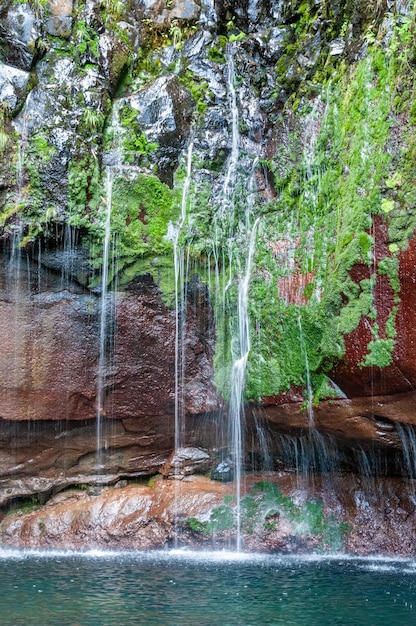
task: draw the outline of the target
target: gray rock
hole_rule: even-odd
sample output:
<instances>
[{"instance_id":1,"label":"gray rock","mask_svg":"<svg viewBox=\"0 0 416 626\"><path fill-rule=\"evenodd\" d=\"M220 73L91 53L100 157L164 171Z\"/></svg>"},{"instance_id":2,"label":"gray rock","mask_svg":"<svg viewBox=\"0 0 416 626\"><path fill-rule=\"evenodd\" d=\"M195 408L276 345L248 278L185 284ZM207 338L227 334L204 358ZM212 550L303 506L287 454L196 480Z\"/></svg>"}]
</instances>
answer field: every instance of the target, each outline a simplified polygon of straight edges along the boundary
<instances>
[{"instance_id":1,"label":"gray rock","mask_svg":"<svg viewBox=\"0 0 416 626\"><path fill-rule=\"evenodd\" d=\"M50 35L62 38L70 38L72 29L72 17L67 16L55 15L45 21L45 29Z\"/></svg>"},{"instance_id":2,"label":"gray rock","mask_svg":"<svg viewBox=\"0 0 416 626\"><path fill-rule=\"evenodd\" d=\"M209 470L211 465L211 459L209 454L203 450L193 447L181 447L172 453L161 470L161 474L166 477L182 479L185 476L197 473L203 473Z\"/></svg>"},{"instance_id":3,"label":"gray rock","mask_svg":"<svg viewBox=\"0 0 416 626\"><path fill-rule=\"evenodd\" d=\"M337 56L341 55L344 51L346 45L344 40L340 38L337 38L329 42L329 54L332 56Z\"/></svg>"},{"instance_id":4,"label":"gray rock","mask_svg":"<svg viewBox=\"0 0 416 626\"><path fill-rule=\"evenodd\" d=\"M148 141L157 143L159 147L156 153L158 172L161 179L168 184L172 184L173 171L178 161L180 153L186 142L189 135L193 106L192 100L188 91L181 87L176 76L170 75L155 80L148 88L144 89L130 99L130 106L138 110L137 119Z\"/></svg>"},{"instance_id":5,"label":"gray rock","mask_svg":"<svg viewBox=\"0 0 416 626\"><path fill-rule=\"evenodd\" d=\"M172 2L168 3L164 0L142 0L142 4L144 8L145 19L151 19L153 23L163 27L169 27L173 20L178 20L195 21L199 19L201 8L197 3L192 0L172 0Z\"/></svg>"},{"instance_id":6,"label":"gray rock","mask_svg":"<svg viewBox=\"0 0 416 626\"><path fill-rule=\"evenodd\" d=\"M210 476L212 480L215 480L221 482L230 482L234 480L234 469L232 463L228 460L224 460L219 463L212 471Z\"/></svg>"},{"instance_id":7,"label":"gray rock","mask_svg":"<svg viewBox=\"0 0 416 626\"><path fill-rule=\"evenodd\" d=\"M0 21L0 50L3 61L27 71L31 68L36 52L35 42L40 37L41 31L40 21L36 16L28 3L13 3L8 9L4 16Z\"/></svg>"},{"instance_id":8,"label":"gray rock","mask_svg":"<svg viewBox=\"0 0 416 626\"><path fill-rule=\"evenodd\" d=\"M28 72L5 64L0 62L0 102L6 104L9 109L14 110L23 100L30 76Z\"/></svg>"},{"instance_id":9,"label":"gray rock","mask_svg":"<svg viewBox=\"0 0 416 626\"><path fill-rule=\"evenodd\" d=\"M48 4L50 12L54 15L63 16L71 16L73 11L73 0L49 0Z\"/></svg>"}]
</instances>

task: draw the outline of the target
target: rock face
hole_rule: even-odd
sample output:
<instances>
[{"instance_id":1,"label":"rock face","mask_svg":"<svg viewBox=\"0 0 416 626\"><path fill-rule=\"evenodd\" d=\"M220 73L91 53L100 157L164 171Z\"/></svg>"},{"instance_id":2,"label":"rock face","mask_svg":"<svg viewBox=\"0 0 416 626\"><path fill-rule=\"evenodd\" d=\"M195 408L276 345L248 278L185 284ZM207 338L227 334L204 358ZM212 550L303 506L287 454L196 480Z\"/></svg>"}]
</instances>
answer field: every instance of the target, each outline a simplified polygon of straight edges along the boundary
<instances>
[{"instance_id":1,"label":"rock face","mask_svg":"<svg viewBox=\"0 0 416 626\"><path fill-rule=\"evenodd\" d=\"M117 488L104 488L98 496L75 490L54 496L42 509L27 513L20 511L3 519L0 525L0 537L3 544L31 548L89 549L96 548L149 550L164 548L174 544L183 547L217 549L234 547L236 538L232 505L223 504L233 494L234 486L211 481L194 475L179 482L159 479L150 486L133 486ZM271 478L259 475L247 480L244 496L248 511L243 508L241 538L244 549L257 552L276 553L312 552L318 548L358 555L383 555L415 557L414 499L411 486L403 482L385 481L375 493L372 480L334 477L330 488L316 479L312 485L302 484L292 475L281 475L272 482L263 482Z\"/></svg>"},{"instance_id":2,"label":"rock face","mask_svg":"<svg viewBox=\"0 0 416 626\"><path fill-rule=\"evenodd\" d=\"M151 277L144 278L128 291L108 300L107 305L117 332L117 339L109 354L103 378L101 453L98 457L96 428L101 295L86 294L74 283L67 281L67 288L63 290L61 276L38 265L19 259L16 266L3 271L1 277L0 332L4 337L1 348L1 499L3 503L15 497L45 493L70 485L88 482L111 483L121 477L153 474L160 469L173 446L175 391L175 312L166 308ZM218 400L212 380L212 346L200 327L202 302L188 304L188 339L186 347L187 411L191 414L207 413L218 407ZM163 359L155 359L155 355L164 355Z\"/></svg>"},{"instance_id":3,"label":"rock face","mask_svg":"<svg viewBox=\"0 0 416 626\"><path fill-rule=\"evenodd\" d=\"M161 482L157 493L148 488L109 491L95 498L85 493L67 497L57 492L78 484L108 485L161 471L166 477L180 476L189 488L183 504L182 519L199 514L193 527L182 527L184 542L204 542L199 525L232 489L234 466L228 398L236 399L232 363L241 364L238 406L245 388L247 422L242 423L242 461L245 468L333 473L349 470L358 475L416 476L414 403L416 383L415 331L416 261L413 128L415 115L412 34L416 25L407 2L360 2L187 0L120 2L53 0L43 4L0 2L0 222L2 249L0 283L0 505L28 497L52 501L49 510L3 524L3 540L28 545L59 545L60 535L70 536L65 546L80 547L77 531L91 542L95 526L108 525L96 544L143 548L161 546L174 539L171 481ZM288 518L276 535L245 536L246 546L315 546L312 534L299 540ZM399 522L414 514L409 500L396 508L393 540L368 540L369 551L397 547ZM325 504L367 524L365 511L338 487L338 504ZM189 473L207 472L228 484L214 486L201 480L187 482ZM356 527L349 540L353 550L366 552ZM380 501L373 502L372 514L381 528ZM172 454L178 422L181 447ZM268 530L276 530L278 519L268 519Z\"/></svg>"}]
</instances>

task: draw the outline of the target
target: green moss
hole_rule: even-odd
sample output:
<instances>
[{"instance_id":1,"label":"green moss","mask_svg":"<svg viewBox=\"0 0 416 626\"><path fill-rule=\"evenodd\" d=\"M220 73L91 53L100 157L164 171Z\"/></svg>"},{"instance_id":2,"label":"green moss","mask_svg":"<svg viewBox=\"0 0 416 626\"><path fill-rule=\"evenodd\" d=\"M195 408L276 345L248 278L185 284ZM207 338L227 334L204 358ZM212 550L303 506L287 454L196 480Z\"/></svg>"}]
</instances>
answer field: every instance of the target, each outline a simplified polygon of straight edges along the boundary
<instances>
[{"instance_id":1,"label":"green moss","mask_svg":"<svg viewBox=\"0 0 416 626\"><path fill-rule=\"evenodd\" d=\"M80 59L85 55L89 56L93 59L98 59L100 55L99 48L99 36L95 29L83 19L76 21L76 31L75 35L76 47L76 51Z\"/></svg>"},{"instance_id":2,"label":"green moss","mask_svg":"<svg viewBox=\"0 0 416 626\"><path fill-rule=\"evenodd\" d=\"M362 365L368 367L376 366L381 368L389 366L392 362L392 357L394 346L394 339L377 339L368 343L369 354L366 355L363 361Z\"/></svg>"},{"instance_id":3,"label":"green moss","mask_svg":"<svg viewBox=\"0 0 416 626\"><path fill-rule=\"evenodd\" d=\"M333 85L328 87L318 132L306 152L304 160L299 159L300 135L291 137L281 153L266 164L275 174L277 198L266 207L259 231L259 239L250 294L250 313L253 324L251 341L252 353L249 357L247 391L249 397L260 398L265 395L274 395L293 386L306 386L308 375L316 398L323 397L328 385L321 386L320 375L328 371L344 353L344 335L353 331L364 316L377 328L377 312L373 306L375 277L356 283L351 279L350 271L358 262L371 268L374 242L371 232L373 214L383 214L389 222L391 236L397 232L396 241L407 242L414 229L400 212L400 201L390 197L393 193L399 196L407 179L402 168L392 164L387 145L391 132L391 109L395 80L388 53L375 46L364 59L351 69L344 68ZM394 344L394 328L395 314L391 312L386 339L380 338L376 331L363 366L389 364ZM393 256L379 262L379 274L387 273L398 303L398 261ZM298 120L304 120L304 142L310 127L321 114L319 109L301 108L297 112ZM299 318L302 326L304 349L300 351Z\"/></svg>"},{"instance_id":4,"label":"green moss","mask_svg":"<svg viewBox=\"0 0 416 626\"><path fill-rule=\"evenodd\" d=\"M174 221L179 213L172 191L155 176L140 174L133 181L118 176L113 183L113 206L111 224L112 230L118 237L119 257L136 257L148 253L153 255L162 253L172 249L172 243L166 238L169 221Z\"/></svg>"},{"instance_id":5,"label":"green moss","mask_svg":"<svg viewBox=\"0 0 416 626\"><path fill-rule=\"evenodd\" d=\"M150 163L149 158L158 148L158 144L154 142L149 142L141 129L137 119L138 111L128 105L124 105L120 112L120 122L123 128L122 139L122 149L124 160L128 163L144 166L149 166Z\"/></svg>"},{"instance_id":6,"label":"green moss","mask_svg":"<svg viewBox=\"0 0 416 626\"><path fill-rule=\"evenodd\" d=\"M226 59L223 50L215 46L211 46L208 51L208 58L215 63L219 63L222 64L226 63Z\"/></svg>"},{"instance_id":7,"label":"green moss","mask_svg":"<svg viewBox=\"0 0 416 626\"><path fill-rule=\"evenodd\" d=\"M204 113L209 103L213 100L213 95L208 87L208 83L195 75L192 71L188 69L180 74L178 77L180 84L189 89L192 98L196 105L196 111L200 114Z\"/></svg>"},{"instance_id":8,"label":"green moss","mask_svg":"<svg viewBox=\"0 0 416 626\"><path fill-rule=\"evenodd\" d=\"M125 287L137 277L146 275L150 275L160 290L163 301L169 307L174 306L175 300L175 277L172 255L158 255L157 257L151 256L140 258L119 258L115 270L119 287Z\"/></svg>"},{"instance_id":9,"label":"green moss","mask_svg":"<svg viewBox=\"0 0 416 626\"><path fill-rule=\"evenodd\" d=\"M97 210L100 202L101 190L99 165L95 156L90 152L84 156L78 159L74 159L70 162L68 170L68 198L69 220L70 225L84 228L92 234L99 236L102 234L102 224L99 223Z\"/></svg>"}]
</instances>

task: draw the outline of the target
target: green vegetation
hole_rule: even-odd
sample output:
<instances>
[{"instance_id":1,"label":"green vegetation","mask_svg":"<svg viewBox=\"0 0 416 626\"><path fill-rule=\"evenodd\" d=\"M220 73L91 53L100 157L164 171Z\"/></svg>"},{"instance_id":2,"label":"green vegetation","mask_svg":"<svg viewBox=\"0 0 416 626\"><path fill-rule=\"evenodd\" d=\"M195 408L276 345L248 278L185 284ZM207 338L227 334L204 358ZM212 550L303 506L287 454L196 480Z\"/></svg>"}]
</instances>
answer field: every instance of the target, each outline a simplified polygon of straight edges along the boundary
<instances>
[{"instance_id":1,"label":"green vegetation","mask_svg":"<svg viewBox=\"0 0 416 626\"><path fill-rule=\"evenodd\" d=\"M344 0L334 14L334 3L297 0L283 7L282 50L274 70L276 103L269 103L270 117L279 145L277 153L259 164L257 173L273 179L273 200L256 199L251 218L260 217L250 290L251 348L248 363L246 394L250 400L275 395L295 387L312 388L314 401L336 394L327 375L345 352L344 337L365 322L372 334L360 367L384 367L391 364L396 336L395 322L400 299L398 274L399 256L416 230L416 187L413 182L416 160L415 15L388 18L397 22L392 36L386 34L380 2L375 6ZM140 273L152 273L169 301L173 290L172 243L166 235L179 216L181 173L176 173L174 191L154 176L160 147L147 139L139 125L135 108L125 105L120 111L122 161L138 170L115 174L112 189L111 235L117 249L119 285L125 285ZM218 174L223 174L229 153L227 147L193 164L192 204L180 238L210 288L216 311L216 382L222 394L227 397L236 328L237 279L245 272L247 245L247 172L238 172L231 210L224 211L214 203L211 186ZM175 19L161 27L145 17L142 22L142 46L136 57L119 22L130 7L119 0L104 0L96 17L122 44L117 70L131 62L123 88L138 89L162 72L177 74L179 83L189 90L195 103L194 125L198 127L208 106L216 101L206 82L182 54L183 45L199 25ZM68 167L68 209L66 218L70 225L81 230L95 267L100 265L108 191L102 153L112 142L111 129L106 131L109 98L87 107L83 94L67 95L68 108L82 106L83 114L76 119L79 137ZM55 156L46 131L31 136L24 158L28 182L15 203L9 200L0 218L3 225L22 215L27 226L25 243L36 236L51 220L57 219L55 206L44 206L43 169ZM237 92L240 80L257 93L270 78L265 69L251 66L246 53L255 40L238 29L228 14L223 34L208 40L206 55L209 65L218 64L214 71L223 72L226 43L236 42ZM49 55L72 54L81 73L97 67L100 55L98 30L84 17L84 5L79 3L71 41L51 50ZM380 276L389 282L394 297L387 321L379 320L374 295ZM375 263L376 224L388 228L385 257ZM347 43L352 36L358 49L343 55L330 55L330 44L336 37ZM174 47L174 60L168 68L161 48ZM10 145L8 135L0 129L0 155ZM44 0L33 0L32 6L44 7ZM0 123L9 114L1 108ZM319 27L320 45L313 38ZM360 266L359 278L350 271ZM53 87L53 71L48 78Z\"/></svg>"},{"instance_id":2,"label":"green vegetation","mask_svg":"<svg viewBox=\"0 0 416 626\"><path fill-rule=\"evenodd\" d=\"M153 154L158 148L157 143L148 141L144 133L143 133L137 120L138 111L128 105L124 105L120 113L120 122L123 130L122 137L122 151L125 162L146 167L150 166L149 156Z\"/></svg>"},{"instance_id":3,"label":"green vegetation","mask_svg":"<svg viewBox=\"0 0 416 626\"><path fill-rule=\"evenodd\" d=\"M369 343L362 367L385 367L391 363L396 332L394 326L399 298L398 264L397 251L405 248L416 227L414 187L411 183L409 147L412 135L407 129L403 139L403 155L397 163L392 161L388 145L397 128L392 128L392 115L401 73L391 51L385 51L375 42L367 57L350 69L339 67L337 79L328 85L321 105L322 121L316 124L320 112L299 107L297 114L306 121L303 133L308 132L308 124L318 129L304 148L304 161L298 162L299 148L306 135L292 137L286 150L266 165L275 173L277 199L266 207L260 230L256 267L251 286L252 354L249 364L248 396L256 398L289 389L293 385L306 385L309 371L315 400L328 391L328 385L317 387L318 381L344 353L344 335L354 330L364 317L371 323L373 338ZM381 329L374 303L374 289L377 273L388 277L394 296L395 303L385 327ZM390 254L374 266L372 221L376 215L389 224ZM368 278L355 282L349 272L355 264L367 266ZM392 48L396 50L397 40L393 39ZM298 350L303 340L304 350ZM291 283L292 293L286 292Z\"/></svg>"},{"instance_id":4,"label":"green vegetation","mask_svg":"<svg viewBox=\"0 0 416 626\"><path fill-rule=\"evenodd\" d=\"M100 177L99 166L94 154L89 153L85 156L70 162L68 173L68 199L69 221L70 225L72 226L85 228L88 232L101 232L100 225L97 221L97 208L100 201Z\"/></svg>"},{"instance_id":5,"label":"green vegetation","mask_svg":"<svg viewBox=\"0 0 416 626\"><path fill-rule=\"evenodd\" d=\"M172 243L166 239L169 221L175 221L177 215L177 208L173 201L173 192L155 176L140 174L133 181L119 176L114 180L113 191L112 230L118 237L119 254L122 259L127 257L133 260L146 253L154 255L161 254L171 249Z\"/></svg>"},{"instance_id":6,"label":"green vegetation","mask_svg":"<svg viewBox=\"0 0 416 626\"><path fill-rule=\"evenodd\" d=\"M8 134L4 130L6 121L10 115L10 111L8 106L6 102L0 103L0 156L4 152L9 143L9 138Z\"/></svg>"},{"instance_id":7,"label":"green vegetation","mask_svg":"<svg viewBox=\"0 0 416 626\"><path fill-rule=\"evenodd\" d=\"M93 61L99 59L99 38L97 33L91 25L87 24L85 20L81 19L76 22L76 27L77 29L75 38L76 44L76 51L81 58L85 54Z\"/></svg>"},{"instance_id":8,"label":"green vegetation","mask_svg":"<svg viewBox=\"0 0 416 626\"><path fill-rule=\"evenodd\" d=\"M263 532L268 533L277 530L281 521L285 520L291 524L293 534L303 537L310 536L320 537L322 547L329 549L341 549L347 526L333 517L326 515L322 501L316 500L307 501L302 505L296 505L292 498L283 495L278 484L266 482L259 482L254 485L250 493L241 499L241 523L242 531L251 534L255 532ZM209 535L233 529L235 525L234 509L233 496L224 500L224 505L213 509L208 521L201 521L196 518L187 518L184 523L194 532Z\"/></svg>"}]
</instances>

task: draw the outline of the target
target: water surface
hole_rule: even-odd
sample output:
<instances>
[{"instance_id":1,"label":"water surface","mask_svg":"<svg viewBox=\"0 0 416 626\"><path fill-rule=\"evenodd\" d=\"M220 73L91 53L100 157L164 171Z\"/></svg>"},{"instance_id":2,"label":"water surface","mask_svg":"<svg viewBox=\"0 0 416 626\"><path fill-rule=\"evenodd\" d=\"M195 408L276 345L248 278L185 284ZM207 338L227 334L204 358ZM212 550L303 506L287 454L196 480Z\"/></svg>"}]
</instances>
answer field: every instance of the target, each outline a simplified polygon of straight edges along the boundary
<instances>
[{"instance_id":1,"label":"water surface","mask_svg":"<svg viewBox=\"0 0 416 626\"><path fill-rule=\"evenodd\" d=\"M220 553L204 554L180 552L130 553L101 553L23 552L6 550L0 552L0 573L1 579L0 612L2 626L20 625L95 626L141 624L145 625L194 626L257 626L262 625L315 626L408 626L416 621L416 562L410 560L370 559L353 559L337 557L269 557Z\"/></svg>"}]
</instances>

